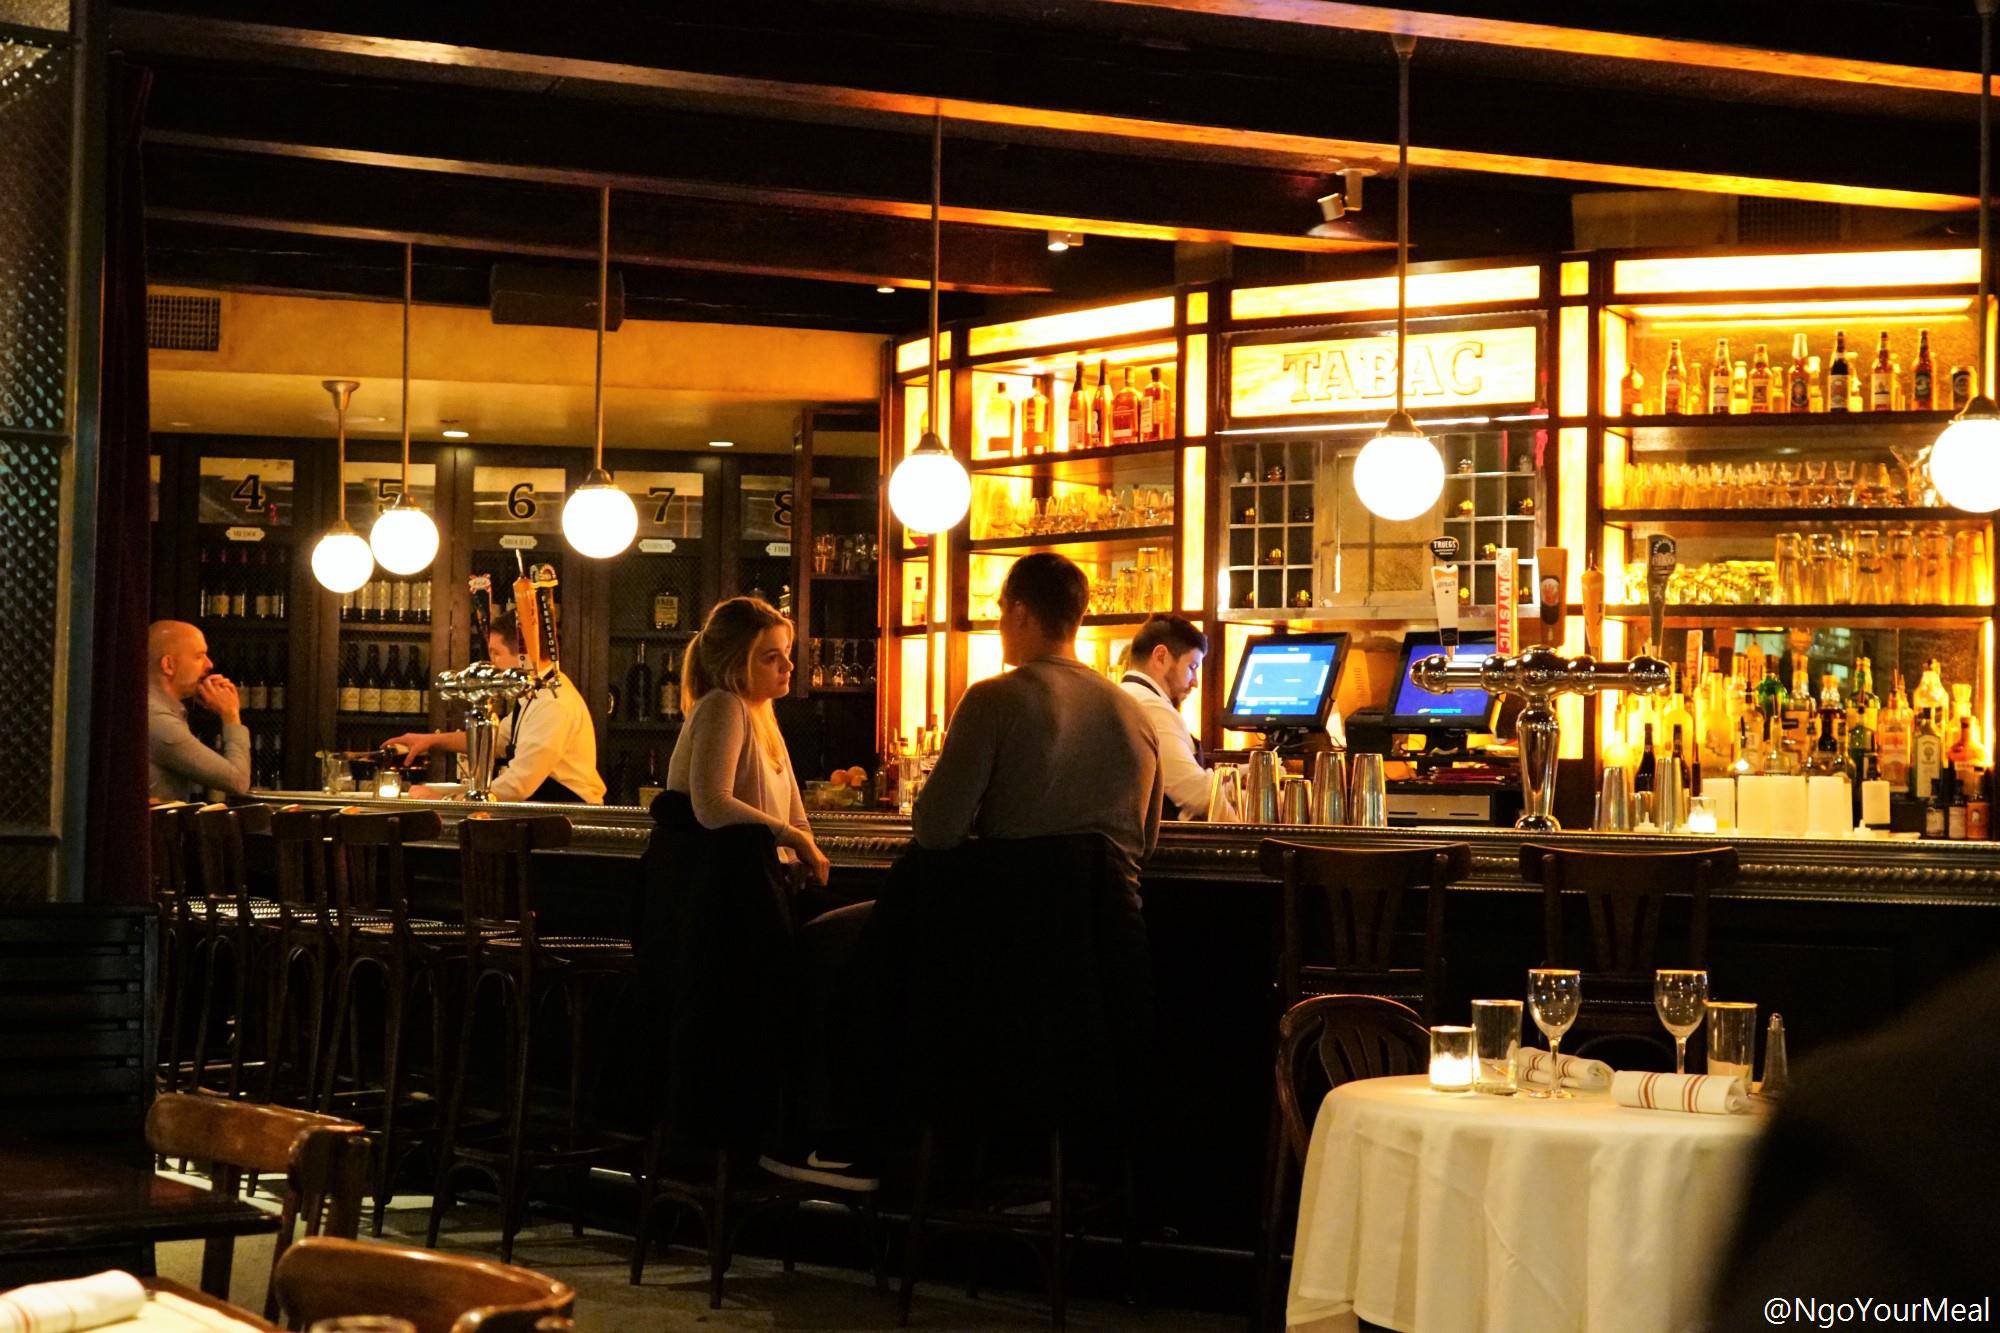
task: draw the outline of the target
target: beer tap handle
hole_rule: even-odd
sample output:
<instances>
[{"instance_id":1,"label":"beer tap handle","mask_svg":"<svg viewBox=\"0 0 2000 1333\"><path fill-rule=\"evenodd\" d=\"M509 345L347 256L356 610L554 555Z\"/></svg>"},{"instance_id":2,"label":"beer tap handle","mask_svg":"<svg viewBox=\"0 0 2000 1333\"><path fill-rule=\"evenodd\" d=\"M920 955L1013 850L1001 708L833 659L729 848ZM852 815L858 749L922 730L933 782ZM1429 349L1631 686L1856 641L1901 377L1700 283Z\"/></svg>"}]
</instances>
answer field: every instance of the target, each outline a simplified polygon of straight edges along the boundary
<instances>
[{"instance_id":1,"label":"beer tap handle","mask_svg":"<svg viewBox=\"0 0 2000 1333\"><path fill-rule=\"evenodd\" d=\"M1648 653L1657 656L1664 652L1664 622L1668 589L1677 561L1677 542L1664 534L1655 534L1650 538L1647 568L1647 584L1650 638L1647 647Z\"/></svg>"}]
</instances>

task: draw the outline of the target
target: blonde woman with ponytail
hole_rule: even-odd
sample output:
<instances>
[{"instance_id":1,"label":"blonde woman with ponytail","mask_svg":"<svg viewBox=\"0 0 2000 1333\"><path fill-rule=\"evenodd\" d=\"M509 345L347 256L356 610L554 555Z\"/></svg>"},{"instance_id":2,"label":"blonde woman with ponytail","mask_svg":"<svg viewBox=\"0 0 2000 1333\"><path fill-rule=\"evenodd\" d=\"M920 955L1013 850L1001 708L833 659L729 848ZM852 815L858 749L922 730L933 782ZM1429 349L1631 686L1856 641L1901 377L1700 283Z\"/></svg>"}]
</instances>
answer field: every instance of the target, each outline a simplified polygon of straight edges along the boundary
<instances>
[{"instance_id":1,"label":"blonde woman with ponytail","mask_svg":"<svg viewBox=\"0 0 2000 1333\"><path fill-rule=\"evenodd\" d=\"M788 620L760 598L736 597L717 604L686 651L682 673L682 702L686 720L669 764L665 790L686 794L699 825L709 829L758 823L770 829L781 847L794 854L815 883L826 883L829 863L815 843L772 704L790 691L794 629Z\"/></svg>"}]
</instances>

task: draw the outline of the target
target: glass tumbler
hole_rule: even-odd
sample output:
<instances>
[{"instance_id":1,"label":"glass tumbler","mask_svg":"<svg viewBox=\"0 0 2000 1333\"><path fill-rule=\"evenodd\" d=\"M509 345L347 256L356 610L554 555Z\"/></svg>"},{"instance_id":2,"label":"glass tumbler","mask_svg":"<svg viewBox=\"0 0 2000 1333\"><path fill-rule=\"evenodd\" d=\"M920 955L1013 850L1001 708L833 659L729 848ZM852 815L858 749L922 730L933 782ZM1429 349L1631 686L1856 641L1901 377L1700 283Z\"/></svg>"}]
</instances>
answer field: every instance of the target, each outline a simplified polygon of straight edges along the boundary
<instances>
[{"instance_id":1,"label":"glass tumbler","mask_svg":"<svg viewBox=\"0 0 2000 1333\"><path fill-rule=\"evenodd\" d=\"M1516 1060L1521 1038L1523 1002L1519 1000L1472 1000L1471 1013L1475 1062L1474 1088L1477 1092L1503 1096L1512 1096L1518 1091Z\"/></svg>"},{"instance_id":2,"label":"glass tumbler","mask_svg":"<svg viewBox=\"0 0 2000 1333\"><path fill-rule=\"evenodd\" d=\"M1776 537L1774 547L1775 578L1779 602L1786 605L1798 605L1805 601L1803 594L1802 547L1801 533L1793 532L1779 532Z\"/></svg>"},{"instance_id":3,"label":"glass tumbler","mask_svg":"<svg viewBox=\"0 0 2000 1333\"><path fill-rule=\"evenodd\" d=\"M1712 1001L1707 1004L1707 1072L1712 1075L1749 1079L1753 1076L1756 1030L1756 1007L1755 1003Z\"/></svg>"},{"instance_id":4,"label":"glass tumbler","mask_svg":"<svg viewBox=\"0 0 2000 1333\"><path fill-rule=\"evenodd\" d=\"M1887 590L1883 574L1883 556L1880 530L1863 528L1853 534L1853 544L1855 579L1855 600L1867 603L1879 603L1886 600Z\"/></svg>"}]
</instances>

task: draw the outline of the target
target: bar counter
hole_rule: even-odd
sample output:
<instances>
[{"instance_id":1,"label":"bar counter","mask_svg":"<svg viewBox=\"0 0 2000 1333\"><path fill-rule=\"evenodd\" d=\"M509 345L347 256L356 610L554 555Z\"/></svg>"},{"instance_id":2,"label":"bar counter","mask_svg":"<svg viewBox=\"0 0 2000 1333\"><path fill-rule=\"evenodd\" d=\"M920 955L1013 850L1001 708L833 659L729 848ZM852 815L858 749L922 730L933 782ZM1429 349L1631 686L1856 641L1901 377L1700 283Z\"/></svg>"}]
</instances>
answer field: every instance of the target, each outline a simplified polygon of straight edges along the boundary
<instances>
[{"instance_id":1,"label":"bar counter","mask_svg":"<svg viewBox=\"0 0 2000 1333\"><path fill-rule=\"evenodd\" d=\"M1487 828L1376 829L1169 823L1144 873L1145 912L1154 956L1162 1055L1159 1073L1161 1149L1152 1173L1161 1221L1189 1243L1245 1252L1253 1242L1271 1082L1269 1062L1278 1007L1275 986L1279 893L1256 868L1257 845L1267 836L1346 845L1431 839L1471 844L1474 875L1448 892L1446 915L1446 976L1437 1021L1462 1021L1471 997L1522 995L1524 971L1544 954L1540 890L1519 877L1518 848L1528 841L1587 847L1684 849L1702 842L1733 841L1742 864L1739 882L1711 899L1709 969L1716 998L1749 1000L1784 1015L1793 1059L1893 1017L1920 994L2000 947L2000 843L1743 839L1580 833L1537 835ZM452 825L474 811L560 811L575 825L575 844L549 858L537 887L546 929L631 932L637 916L637 860L650 837L651 817L640 808L438 803L446 836L412 856L416 896L422 910L448 910L457 885ZM834 866L834 888L865 899L909 838L908 822L891 814L814 813L816 837ZM268 802L394 809L400 802L309 792L259 792ZM1662 938L1675 939L1678 925L1669 919Z\"/></svg>"}]
</instances>

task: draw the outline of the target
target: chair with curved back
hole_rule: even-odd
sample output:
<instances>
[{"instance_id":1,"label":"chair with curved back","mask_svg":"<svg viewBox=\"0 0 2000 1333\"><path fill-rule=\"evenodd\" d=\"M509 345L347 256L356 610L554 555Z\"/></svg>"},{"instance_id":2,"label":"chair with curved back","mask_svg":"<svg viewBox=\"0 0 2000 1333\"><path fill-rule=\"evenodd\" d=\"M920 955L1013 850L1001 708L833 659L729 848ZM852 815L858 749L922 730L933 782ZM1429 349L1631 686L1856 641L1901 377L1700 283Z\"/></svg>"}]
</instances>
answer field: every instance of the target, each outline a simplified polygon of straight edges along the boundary
<instances>
[{"instance_id":1,"label":"chair with curved back","mask_svg":"<svg viewBox=\"0 0 2000 1333\"><path fill-rule=\"evenodd\" d=\"M1309 1145L1313 1121L1321 1102L1333 1088L1361 1079L1424 1072L1428 1062L1428 1032L1412 1008L1389 999L1361 994L1310 997L1291 1007L1280 1020L1274 1072L1279 1131L1269 1153L1264 1191L1264 1226L1259 1241L1251 1327L1264 1327L1265 1313L1277 1306L1276 1274L1286 1215L1295 1216L1297 1183Z\"/></svg>"},{"instance_id":2,"label":"chair with curved back","mask_svg":"<svg viewBox=\"0 0 2000 1333\"><path fill-rule=\"evenodd\" d=\"M253 1031L264 1018L266 950L260 949L260 925L276 924L281 914L277 903L251 894L245 838L269 833L271 809L260 804L235 807L212 803L191 815L200 881L197 927L205 951L202 973L202 996L196 1029L190 1087L200 1089L207 1078L208 1042L219 1001L218 963L225 952L229 960L229 992L225 1021L229 1027L226 1095L243 1096Z\"/></svg>"},{"instance_id":3,"label":"chair with curved back","mask_svg":"<svg viewBox=\"0 0 2000 1333\"><path fill-rule=\"evenodd\" d=\"M277 920L258 922L269 961L270 996L266 1005L265 1062L260 1101L313 1106L324 1045L327 990L331 980L333 933L331 917L331 864L327 839L328 811L293 805L274 810L270 818Z\"/></svg>"},{"instance_id":4,"label":"chair with curved back","mask_svg":"<svg viewBox=\"0 0 2000 1333\"><path fill-rule=\"evenodd\" d=\"M1471 865L1470 847L1465 843L1372 845L1364 847L1322 846L1267 838L1259 845L1259 868L1282 885L1280 994L1287 1007L1312 993L1371 994L1407 1001L1428 1019L1443 986L1445 887L1468 876ZM1422 891L1421 947L1416 958L1404 944L1417 930L1405 898ZM1316 943L1324 949L1321 957L1309 957Z\"/></svg>"},{"instance_id":5,"label":"chair with curved back","mask_svg":"<svg viewBox=\"0 0 2000 1333\"><path fill-rule=\"evenodd\" d=\"M1675 850L1589 850L1528 844L1519 848L1522 879L1542 886L1547 966L1569 966L1572 955L1565 927L1565 895L1584 899L1590 939L1581 964L1583 1002L1573 1030L1579 1037L1573 1052L1582 1056L1611 1042L1632 1045L1636 1039L1665 1058L1672 1050L1661 1029L1653 1004L1654 971L1659 966L1699 968L1707 965L1709 895L1736 882L1739 864L1734 848L1721 845ZM1663 956L1662 935L1670 901L1687 901L1687 930L1674 951Z\"/></svg>"},{"instance_id":6,"label":"chair with curved back","mask_svg":"<svg viewBox=\"0 0 2000 1333\"><path fill-rule=\"evenodd\" d=\"M359 1202L370 1151L361 1125L308 1112L195 1093L171 1093L155 1099L144 1126L147 1145L155 1155L187 1158L208 1167L214 1192L235 1197L245 1175L277 1175L287 1180L273 1256L273 1268L284 1256L301 1224L306 1235L355 1236L358 1226ZM227 1299L234 1244L229 1237L210 1237L203 1250L201 1289L211 1295ZM266 1317L276 1312L276 1283L267 1294Z\"/></svg>"},{"instance_id":7,"label":"chair with curved back","mask_svg":"<svg viewBox=\"0 0 2000 1333\"><path fill-rule=\"evenodd\" d=\"M631 983L637 976L636 952L630 939L545 934L538 928L534 882L534 853L567 847L573 830L563 814L498 818L481 813L468 816L459 823L466 971L456 1051L426 1243L435 1247L445 1211L452 1205L452 1176L464 1168L492 1179L501 1202L501 1259L508 1261L525 1212L527 1171L554 1167L567 1172L578 1191L592 1164L638 1152L640 1137L592 1130L582 1123L588 1068L588 1006L600 989ZM466 1082L479 993L490 982L502 993L508 1029L503 1124L498 1140L476 1143L464 1142L462 1130ZM529 1080L536 1012L550 998L561 1000L568 1022L568 1094L565 1122L544 1133L529 1121ZM581 1235L580 1213L573 1224ZM531 1130L540 1141L530 1147Z\"/></svg>"},{"instance_id":8,"label":"chair with curved back","mask_svg":"<svg viewBox=\"0 0 2000 1333\"><path fill-rule=\"evenodd\" d=\"M199 895L191 868L193 857L191 816L201 807L188 802L170 802L149 808L150 874L151 898L157 918L159 943L153 1002L156 1019L154 1060L157 1086L163 1091L176 1091L180 1081L181 1038L194 976L193 957L198 936L195 907Z\"/></svg>"},{"instance_id":9,"label":"chair with curved back","mask_svg":"<svg viewBox=\"0 0 2000 1333\"><path fill-rule=\"evenodd\" d=\"M291 1247L277 1266L273 1285L290 1327L305 1328L318 1320L367 1314L395 1316L411 1322L419 1333L561 1333L574 1309L575 1291L564 1283L520 1267L391 1244L321 1238L304 1240Z\"/></svg>"}]
</instances>

